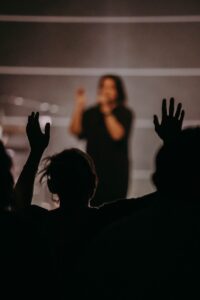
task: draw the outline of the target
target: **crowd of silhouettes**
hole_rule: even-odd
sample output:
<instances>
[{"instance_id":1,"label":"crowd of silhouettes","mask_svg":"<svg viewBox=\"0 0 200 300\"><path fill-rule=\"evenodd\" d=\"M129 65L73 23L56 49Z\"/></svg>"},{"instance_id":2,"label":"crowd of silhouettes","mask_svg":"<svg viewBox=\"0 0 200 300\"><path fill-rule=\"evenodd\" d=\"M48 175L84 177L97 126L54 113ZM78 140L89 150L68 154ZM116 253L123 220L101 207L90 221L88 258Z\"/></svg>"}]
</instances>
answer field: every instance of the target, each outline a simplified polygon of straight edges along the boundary
<instances>
[{"instance_id":1,"label":"crowd of silhouettes","mask_svg":"<svg viewBox=\"0 0 200 300\"><path fill-rule=\"evenodd\" d=\"M10 299L14 297L26 298L35 297L47 299L53 295L57 299L192 299L199 299L200 235L200 127L182 129L184 111L180 102L176 107L173 97L168 104L165 98L162 104L162 117L154 116L155 132L163 143L155 157L155 170L151 177L157 191L139 198L117 200L95 208L91 204L98 185L98 175L93 161L89 155L75 148L65 149L61 152L45 158L40 174L40 181L45 183L53 196L51 200L57 202L58 208L50 211L32 204L34 184L42 156L50 141L50 124L47 123L43 132L40 126L38 112L31 114L28 118L26 130L31 152L15 185L11 172L12 161L3 144L0 142L0 222L1 244L0 248L1 262L1 290L5 295L4 299Z\"/></svg>"}]
</instances>

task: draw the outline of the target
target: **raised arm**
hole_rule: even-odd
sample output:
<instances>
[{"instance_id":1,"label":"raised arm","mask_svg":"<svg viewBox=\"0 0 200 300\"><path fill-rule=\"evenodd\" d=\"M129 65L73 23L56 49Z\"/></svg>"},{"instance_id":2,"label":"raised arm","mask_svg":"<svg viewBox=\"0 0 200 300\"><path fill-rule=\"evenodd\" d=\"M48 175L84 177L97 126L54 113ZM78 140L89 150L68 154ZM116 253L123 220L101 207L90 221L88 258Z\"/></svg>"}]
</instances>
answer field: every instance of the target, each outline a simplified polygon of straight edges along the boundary
<instances>
[{"instance_id":1,"label":"raised arm","mask_svg":"<svg viewBox=\"0 0 200 300\"><path fill-rule=\"evenodd\" d=\"M79 136L82 132L82 124L83 112L84 114L86 100L85 91L85 90L81 88L77 90L76 97L76 102L74 111L72 117L71 122L69 127L69 131L73 134L77 136Z\"/></svg>"},{"instance_id":2,"label":"raised arm","mask_svg":"<svg viewBox=\"0 0 200 300\"><path fill-rule=\"evenodd\" d=\"M16 211L17 210L23 209L31 205L32 197L33 195L34 183L40 161L44 151L47 147L49 143L50 135L50 125L48 122L45 126L44 134L42 131L39 122L39 112L33 113L28 117L28 122L26 127L26 131L30 146L30 153L21 173L15 186L14 193L14 199Z\"/></svg>"},{"instance_id":3,"label":"raised arm","mask_svg":"<svg viewBox=\"0 0 200 300\"><path fill-rule=\"evenodd\" d=\"M182 105L180 102L177 106L175 110L175 105L174 98L172 98L171 97L169 106L169 110L167 113L167 103L166 99L163 99L162 104L162 115L161 122L159 122L159 119L157 115L154 115L154 121L155 131L157 134L165 144L168 143L176 138L180 133L182 129L182 126L185 114L184 110L182 109Z\"/></svg>"}]
</instances>

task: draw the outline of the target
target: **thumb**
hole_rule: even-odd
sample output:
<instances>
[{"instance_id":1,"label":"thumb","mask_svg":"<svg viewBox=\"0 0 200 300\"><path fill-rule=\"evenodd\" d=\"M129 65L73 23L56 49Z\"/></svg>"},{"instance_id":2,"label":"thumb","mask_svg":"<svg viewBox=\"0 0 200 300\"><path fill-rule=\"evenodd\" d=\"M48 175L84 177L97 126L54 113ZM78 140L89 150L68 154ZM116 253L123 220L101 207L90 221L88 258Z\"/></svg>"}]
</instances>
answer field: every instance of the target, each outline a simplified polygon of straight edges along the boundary
<instances>
[{"instance_id":1,"label":"thumb","mask_svg":"<svg viewBox=\"0 0 200 300\"><path fill-rule=\"evenodd\" d=\"M159 121L157 115L154 115L153 120L156 132L157 130L158 132L159 126Z\"/></svg>"}]
</instances>

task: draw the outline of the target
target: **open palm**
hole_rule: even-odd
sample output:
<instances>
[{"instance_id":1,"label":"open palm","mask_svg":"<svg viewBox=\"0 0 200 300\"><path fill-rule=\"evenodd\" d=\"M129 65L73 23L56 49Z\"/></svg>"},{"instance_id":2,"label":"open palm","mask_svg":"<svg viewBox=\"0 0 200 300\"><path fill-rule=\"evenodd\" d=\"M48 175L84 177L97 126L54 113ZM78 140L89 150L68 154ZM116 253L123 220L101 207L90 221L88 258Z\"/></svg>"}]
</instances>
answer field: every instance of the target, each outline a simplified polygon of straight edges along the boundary
<instances>
[{"instance_id":1,"label":"open palm","mask_svg":"<svg viewBox=\"0 0 200 300\"><path fill-rule=\"evenodd\" d=\"M45 128L44 133L42 132L39 121L39 115L38 111L37 113L32 112L32 113L28 118L28 122L26 127L26 131L30 146L32 151L43 152L46 148L48 146L50 137L50 123L45 124Z\"/></svg>"},{"instance_id":2,"label":"open palm","mask_svg":"<svg viewBox=\"0 0 200 300\"><path fill-rule=\"evenodd\" d=\"M180 133L182 129L182 126L185 113L183 109L182 110L182 105L180 102L177 106L176 111L175 108L174 98L171 98L170 101L169 108L169 112L167 112L167 103L166 99L163 99L162 104L162 118L160 123L157 115L154 115L154 122L155 130L158 135L164 142L165 143L170 141L176 138Z\"/></svg>"}]
</instances>

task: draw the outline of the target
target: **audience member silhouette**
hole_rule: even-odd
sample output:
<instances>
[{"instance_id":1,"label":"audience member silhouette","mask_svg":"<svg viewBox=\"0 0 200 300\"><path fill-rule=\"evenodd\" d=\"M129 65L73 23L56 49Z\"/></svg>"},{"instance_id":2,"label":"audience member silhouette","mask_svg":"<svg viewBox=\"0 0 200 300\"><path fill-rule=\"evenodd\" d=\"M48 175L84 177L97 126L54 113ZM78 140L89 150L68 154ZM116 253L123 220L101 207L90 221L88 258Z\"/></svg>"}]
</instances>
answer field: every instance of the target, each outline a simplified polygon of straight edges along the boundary
<instances>
[{"instance_id":1,"label":"audience member silhouette","mask_svg":"<svg viewBox=\"0 0 200 300\"><path fill-rule=\"evenodd\" d=\"M14 181L11 170L13 164L12 160L2 142L0 142L0 243L1 245L0 250L1 270L0 272L1 294L4 299L13 299L13 297L20 297L20 299L25 299L31 292L32 296L38 295L38 290L42 294L43 288L47 278L47 269L46 260L41 258L41 252L44 250L42 241L38 232L36 233L28 221L15 213L13 205L14 203L13 191ZM33 280L36 286L33 290ZM34 276L40 270L36 277ZM26 289L29 289L28 295ZM48 258L48 252L46 256Z\"/></svg>"},{"instance_id":2,"label":"audience member silhouette","mask_svg":"<svg viewBox=\"0 0 200 300\"><path fill-rule=\"evenodd\" d=\"M33 297L46 297L54 295L56 295L59 300L59 295L52 284L51 291L46 287L51 282L53 277L55 286L56 284L56 270L53 263L49 264L53 259L52 253L49 249L43 234L38 229L35 223L30 222L29 218L16 206L16 196L14 188L14 180L12 174L12 170L13 162L2 142L0 140L0 224L0 239L1 245L0 249L1 269L0 275L1 279L1 293L4 299L13 299L13 297L20 297L20 299L27 299L30 295Z\"/></svg>"},{"instance_id":3,"label":"audience member silhouette","mask_svg":"<svg viewBox=\"0 0 200 300\"><path fill-rule=\"evenodd\" d=\"M95 226L90 226L95 223L94 209L89 209L89 203L95 192L97 184L97 176L93 162L87 154L77 149L73 149L65 150L46 159L45 165L41 172L41 181L46 180L50 192L58 197L59 207L52 211L48 211L40 207L31 204L35 176L37 172L38 166L43 153L49 142L50 134L50 128L49 124L46 125L44 133L42 133L39 122L39 113L32 113L28 120L27 129L27 134L31 149L30 154L16 185L15 189L16 209L25 213L44 234L47 243L55 258L57 267L58 275L60 272L60 279L66 280L68 272L73 278L73 266L76 259L81 254L86 245L95 234Z\"/></svg>"},{"instance_id":4,"label":"audience member silhouette","mask_svg":"<svg viewBox=\"0 0 200 300\"><path fill-rule=\"evenodd\" d=\"M200 172L200 127L181 130L181 126L178 131L174 132L173 137L167 140L156 155L156 168L153 179L158 191L139 200L149 199L149 204L134 212L129 216L107 228L95 241L88 251L90 253L79 267L80 277L84 279L83 285L84 297L99 299L111 298L122 299L199 299L199 276L200 258L199 254L200 248L200 193L199 188ZM178 125L183 121L183 112L182 116ZM90 286L84 284L90 280Z\"/></svg>"},{"instance_id":5,"label":"audience member silhouette","mask_svg":"<svg viewBox=\"0 0 200 300\"><path fill-rule=\"evenodd\" d=\"M164 147L160 149L156 157L156 171L153 175L153 179L154 183L157 188L162 194L169 195L175 195L175 199L181 199L181 202L193 203L194 202L199 202L200 196L199 184L200 176L200 127L188 128L183 130L177 139Z\"/></svg>"},{"instance_id":6,"label":"audience member silhouette","mask_svg":"<svg viewBox=\"0 0 200 300\"><path fill-rule=\"evenodd\" d=\"M7 211L11 210L12 205L13 191L14 182L13 177L11 171L12 165L12 161L5 148L1 140L0 142L0 183L1 181L0 188L0 198L1 196L0 205L0 211Z\"/></svg>"}]
</instances>

